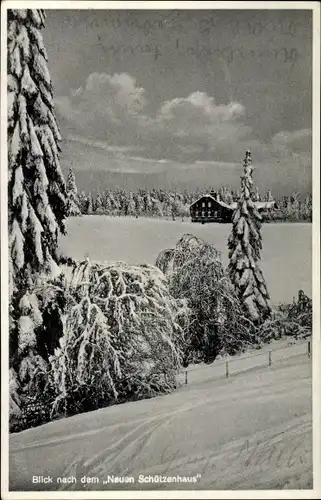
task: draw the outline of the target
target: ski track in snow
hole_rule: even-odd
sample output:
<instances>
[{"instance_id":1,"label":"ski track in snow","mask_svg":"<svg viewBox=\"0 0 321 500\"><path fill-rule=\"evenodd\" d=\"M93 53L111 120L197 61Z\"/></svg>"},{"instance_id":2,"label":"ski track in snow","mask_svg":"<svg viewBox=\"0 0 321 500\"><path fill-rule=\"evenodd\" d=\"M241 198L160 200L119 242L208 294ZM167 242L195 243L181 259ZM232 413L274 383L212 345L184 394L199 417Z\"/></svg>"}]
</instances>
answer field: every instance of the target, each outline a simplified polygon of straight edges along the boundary
<instances>
[{"instance_id":1,"label":"ski track in snow","mask_svg":"<svg viewBox=\"0 0 321 500\"><path fill-rule=\"evenodd\" d=\"M10 490L109 490L132 489L243 489L312 488L312 426L311 361L307 357L305 344L301 343L273 351L280 356L271 366L253 366L254 358L236 359L235 364L242 363L244 370L231 375L229 379L217 378L219 364L193 371L195 378L170 395L114 406L54 422L10 436ZM196 484L172 483L138 483L139 474L170 476L200 476ZM102 484L108 475L135 476L135 484ZM53 485L32 484L32 475L47 475L54 477ZM56 477L77 476L77 484L55 484ZM100 484L81 484L81 476L97 476Z\"/></svg>"}]
</instances>

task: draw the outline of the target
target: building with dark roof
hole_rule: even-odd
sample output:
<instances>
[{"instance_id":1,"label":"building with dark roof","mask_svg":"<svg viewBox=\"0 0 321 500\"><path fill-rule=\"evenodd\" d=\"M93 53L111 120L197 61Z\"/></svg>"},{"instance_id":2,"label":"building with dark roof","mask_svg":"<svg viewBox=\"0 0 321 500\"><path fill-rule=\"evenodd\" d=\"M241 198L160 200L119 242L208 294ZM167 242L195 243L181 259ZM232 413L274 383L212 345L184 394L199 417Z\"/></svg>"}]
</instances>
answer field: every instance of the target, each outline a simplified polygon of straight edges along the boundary
<instances>
[{"instance_id":1,"label":"building with dark roof","mask_svg":"<svg viewBox=\"0 0 321 500\"><path fill-rule=\"evenodd\" d=\"M212 222L230 223L232 220L233 211L237 208L237 202L233 202L232 204L228 204L222 201L218 193L213 193L209 194L205 194L190 205L190 213L192 222L199 222L203 223ZM266 202L258 201L254 202L259 212L273 208L276 202L272 201Z\"/></svg>"}]
</instances>

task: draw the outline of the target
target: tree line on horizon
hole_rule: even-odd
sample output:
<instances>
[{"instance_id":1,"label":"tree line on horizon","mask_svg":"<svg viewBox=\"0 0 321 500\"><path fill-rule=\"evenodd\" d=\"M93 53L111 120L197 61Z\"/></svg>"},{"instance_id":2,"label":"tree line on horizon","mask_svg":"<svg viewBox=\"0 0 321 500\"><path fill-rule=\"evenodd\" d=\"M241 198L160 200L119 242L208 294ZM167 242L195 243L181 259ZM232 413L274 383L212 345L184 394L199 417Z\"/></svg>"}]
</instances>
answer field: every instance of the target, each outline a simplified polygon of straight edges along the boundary
<instances>
[{"instance_id":1,"label":"tree line on horizon","mask_svg":"<svg viewBox=\"0 0 321 500\"><path fill-rule=\"evenodd\" d=\"M69 206L68 211L69 216L82 215L97 215L170 218L174 220L180 218L190 218L190 205L204 194L213 192L217 193L222 201L228 204L239 201L240 195L240 190L234 191L225 186L214 187L210 186L205 190L166 190L162 188L148 190L144 188L134 191L117 188L97 191L94 195L90 192L78 191L74 171L70 169L67 178L67 194ZM264 221L312 221L312 195L307 195L303 197L296 191L291 195L275 199L270 189L262 196L256 186L253 196L254 201L275 201L275 206L263 213Z\"/></svg>"}]
</instances>

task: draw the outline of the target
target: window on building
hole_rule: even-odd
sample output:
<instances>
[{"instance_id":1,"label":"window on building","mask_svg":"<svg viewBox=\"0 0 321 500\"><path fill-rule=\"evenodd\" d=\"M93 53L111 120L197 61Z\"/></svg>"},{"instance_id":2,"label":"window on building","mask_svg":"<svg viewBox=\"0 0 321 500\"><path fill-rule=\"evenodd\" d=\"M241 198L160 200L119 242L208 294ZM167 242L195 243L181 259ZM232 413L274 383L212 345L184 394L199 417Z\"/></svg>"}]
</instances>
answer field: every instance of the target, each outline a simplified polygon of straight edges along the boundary
<instances>
[{"instance_id":1,"label":"window on building","mask_svg":"<svg viewBox=\"0 0 321 500\"><path fill-rule=\"evenodd\" d=\"M217 218L218 216L218 212L216 211L214 211L214 217Z\"/></svg>"},{"instance_id":2,"label":"window on building","mask_svg":"<svg viewBox=\"0 0 321 500\"><path fill-rule=\"evenodd\" d=\"M208 208L211 208L211 201L209 201L208 204Z\"/></svg>"},{"instance_id":3,"label":"window on building","mask_svg":"<svg viewBox=\"0 0 321 500\"><path fill-rule=\"evenodd\" d=\"M205 211L202 211L202 217L206 216L205 215Z\"/></svg>"},{"instance_id":4,"label":"window on building","mask_svg":"<svg viewBox=\"0 0 321 500\"><path fill-rule=\"evenodd\" d=\"M195 216L198 216L199 212L198 214L198 211L195 211Z\"/></svg>"}]
</instances>

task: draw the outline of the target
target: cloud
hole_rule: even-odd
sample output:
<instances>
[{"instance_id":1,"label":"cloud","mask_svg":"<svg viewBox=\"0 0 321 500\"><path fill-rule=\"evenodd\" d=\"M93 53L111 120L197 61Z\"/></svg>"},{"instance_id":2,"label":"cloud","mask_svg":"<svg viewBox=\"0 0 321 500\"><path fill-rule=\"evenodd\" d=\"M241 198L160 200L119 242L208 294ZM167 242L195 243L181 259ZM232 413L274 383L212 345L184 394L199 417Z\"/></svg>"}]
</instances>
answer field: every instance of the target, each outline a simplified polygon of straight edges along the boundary
<instances>
[{"instance_id":1,"label":"cloud","mask_svg":"<svg viewBox=\"0 0 321 500\"><path fill-rule=\"evenodd\" d=\"M72 90L69 96L58 97L55 102L57 113L69 127L77 131L86 137L90 137L110 143L110 141L119 146L126 138L126 132L130 126L133 131L136 117L145 105L144 89L136 85L136 80L126 73L110 75L105 73L92 73L87 78L84 84L76 90Z\"/></svg>"},{"instance_id":2,"label":"cloud","mask_svg":"<svg viewBox=\"0 0 321 500\"><path fill-rule=\"evenodd\" d=\"M91 73L82 86L71 92L69 96L63 96L56 99L56 112L75 136L80 135L118 146L129 145L144 150L147 157L184 160L209 159L215 154L221 158L224 150L226 154L231 150L230 145L231 141L238 141L249 136L251 129L241 122L246 110L240 103L232 102L225 105L217 104L214 99L203 92L195 92L186 97L179 97L160 104L158 110L152 115L147 114L148 104L144 88L140 87L132 76L126 73L110 75L105 73Z\"/></svg>"},{"instance_id":3,"label":"cloud","mask_svg":"<svg viewBox=\"0 0 321 500\"><path fill-rule=\"evenodd\" d=\"M150 117L142 115L139 117L140 131L140 141L158 157L163 156L185 162L200 160L214 160L227 161L236 159L236 153L231 159L231 144L236 144L240 142L244 142L251 137L251 129L241 121L245 114L245 108L241 103L233 102L223 105L217 104L214 99L203 92L195 92L184 98L176 98L162 104L154 117Z\"/></svg>"},{"instance_id":4,"label":"cloud","mask_svg":"<svg viewBox=\"0 0 321 500\"><path fill-rule=\"evenodd\" d=\"M109 151L113 151L126 154L131 151L140 151L140 158L154 159L163 161L174 160L182 163L211 162L214 169L216 162L230 164L239 164L242 160L245 150L251 148L256 163L282 161L286 165L311 165L311 130L281 131L274 135L270 140L258 139L250 126L246 110L242 103L234 101L224 104L217 103L213 97L204 92L196 91L185 97L179 97L160 103L152 115L146 92L131 75L124 73L111 75L106 73L92 73L87 78L83 85L66 96L59 97L56 101L57 116L72 136L72 140L83 141Z\"/></svg>"},{"instance_id":5,"label":"cloud","mask_svg":"<svg viewBox=\"0 0 321 500\"><path fill-rule=\"evenodd\" d=\"M127 153L135 151L139 151L139 148L132 146L122 146L112 145L102 141L95 140L85 137L76 135L72 135L68 134L66 138L69 141L74 142L85 145L89 147L102 149L109 152L114 153Z\"/></svg>"},{"instance_id":6,"label":"cloud","mask_svg":"<svg viewBox=\"0 0 321 500\"><path fill-rule=\"evenodd\" d=\"M126 73L110 75L103 73L91 73L87 79L83 90L77 93L77 97L81 95L82 100L89 100L96 105L102 104L107 105L107 109L112 112L115 117L122 116L124 112L129 115L135 115L145 106L144 89L136 86L136 80L131 76Z\"/></svg>"},{"instance_id":7,"label":"cloud","mask_svg":"<svg viewBox=\"0 0 321 500\"><path fill-rule=\"evenodd\" d=\"M272 145L273 149L282 154L286 156L290 154L297 157L305 153L310 154L312 149L312 133L311 129L300 129L302 130L290 131L282 131L276 134L272 139Z\"/></svg>"},{"instance_id":8,"label":"cloud","mask_svg":"<svg viewBox=\"0 0 321 500\"><path fill-rule=\"evenodd\" d=\"M245 110L241 104L236 102L232 102L227 105L217 105L213 97L208 96L205 92L196 91L186 98L176 98L163 104L160 111L160 115L165 119L169 120L174 119L184 120L186 117L190 118L191 114L202 121L206 121L208 123L214 122L215 123L219 122L221 123L228 122L244 114Z\"/></svg>"},{"instance_id":9,"label":"cloud","mask_svg":"<svg viewBox=\"0 0 321 500\"><path fill-rule=\"evenodd\" d=\"M185 98L177 98L167 102L162 105L155 119L155 125L161 133L160 137L162 146L165 147L169 136L175 138L175 142L178 150L187 155L198 157L212 157L218 154L222 160L222 153L229 152L231 141L239 141L248 136L251 128L244 126L240 120L245 113L245 109L240 103L232 102L226 105L220 105L216 104L214 98L209 96L203 92L196 92Z\"/></svg>"}]
</instances>

